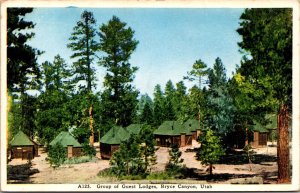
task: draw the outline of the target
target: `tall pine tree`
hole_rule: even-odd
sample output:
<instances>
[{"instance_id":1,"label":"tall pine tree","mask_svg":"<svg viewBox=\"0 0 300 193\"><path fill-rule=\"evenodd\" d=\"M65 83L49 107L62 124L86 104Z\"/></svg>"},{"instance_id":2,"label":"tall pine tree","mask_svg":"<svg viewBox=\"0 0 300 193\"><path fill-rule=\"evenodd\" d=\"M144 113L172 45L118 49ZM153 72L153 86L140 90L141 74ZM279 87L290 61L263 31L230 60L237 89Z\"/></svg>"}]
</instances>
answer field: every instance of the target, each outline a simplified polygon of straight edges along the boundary
<instances>
[{"instance_id":1,"label":"tall pine tree","mask_svg":"<svg viewBox=\"0 0 300 193\"><path fill-rule=\"evenodd\" d=\"M241 75L245 77L245 81L255 86L255 92L262 93L269 97L267 97L260 101L259 110L266 108L271 107L278 112L278 144L277 148L278 164L278 183L290 182L289 161L289 115L291 114L292 94L292 9L276 8L270 9L246 9L240 18L240 28L236 31L242 36L242 40L239 44L240 48L248 53L251 57L245 56L240 68Z\"/></svg>"},{"instance_id":2,"label":"tall pine tree","mask_svg":"<svg viewBox=\"0 0 300 193\"><path fill-rule=\"evenodd\" d=\"M111 20L109 20L107 24L103 24L100 28L100 48L104 53L104 55L100 61L100 65L106 68L107 72L104 79L104 85L105 89L102 95L102 105L103 110L101 114L103 123L116 123L117 125L126 126L132 123L133 120L136 113L136 109L138 92L132 84L135 72L139 69L136 67L132 67L129 62L131 55L135 50L138 44L138 41L134 39L134 31L117 17L113 16Z\"/></svg>"},{"instance_id":3,"label":"tall pine tree","mask_svg":"<svg viewBox=\"0 0 300 193\"><path fill-rule=\"evenodd\" d=\"M33 22L24 20L24 16L32 12L33 8L8 8L7 11L7 83L8 91L13 95L12 107L14 120L19 120L14 123L12 129L22 129L28 136L33 137L35 128L34 125L34 115L36 110L35 105L36 97L28 94L28 91L36 91L40 89L40 73L37 62L37 57L43 53L27 44L30 39L34 37L34 33L29 31L35 27ZM12 131L10 132L14 133L16 132Z\"/></svg>"},{"instance_id":4,"label":"tall pine tree","mask_svg":"<svg viewBox=\"0 0 300 193\"><path fill-rule=\"evenodd\" d=\"M67 111L65 106L70 98L71 91L70 80L71 76L71 72L66 63L64 59L57 55L54 58L53 64L47 61L43 63L41 69L43 84L44 88L38 98L37 105L38 110L36 114L36 118L35 123L37 127L37 132L40 142L47 145L60 131L66 131L70 125Z\"/></svg>"},{"instance_id":5,"label":"tall pine tree","mask_svg":"<svg viewBox=\"0 0 300 193\"><path fill-rule=\"evenodd\" d=\"M73 28L73 32L69 39L70 43L67 46L75 53L70 57L78 60L73 63L74 71L74 84L78 84L81 91L83 90L87 97L91 99L87 109L89 113L89 127L91 135L90 138L90 145L93 145L94 141L93 111L92 98L93 98L92 93L92 88L95 83L95 74L94 69L92 65L96 55L96 51L99 49L98 44L95 39L96 34L95 29L96 20L94 18L93 13L88 11L84 11L81 16L81 20L77 22L76 26ZM81 85L82 81L86 83L87 86Z\"/></svg>"},{"instance_id":6,"label":"tall pine tree","mask_svg":"<svg viewBox=\"0 0 300 193\"><path fill-rule=\"evenodd\" d=\"M199 59L200 60L196 60L192 67L192 70L189 72L187 72L188 75L183 78L186 79L190 81L194 81L198 82L196 83L200 91L203 83L203 79L208 73L207 66L203 61ZM197 100L198 106L198 118L200 129L201 127L201 101L200 103L201 98L202 97L198 96L198 102Z\"/></svg>"}]
</instances>

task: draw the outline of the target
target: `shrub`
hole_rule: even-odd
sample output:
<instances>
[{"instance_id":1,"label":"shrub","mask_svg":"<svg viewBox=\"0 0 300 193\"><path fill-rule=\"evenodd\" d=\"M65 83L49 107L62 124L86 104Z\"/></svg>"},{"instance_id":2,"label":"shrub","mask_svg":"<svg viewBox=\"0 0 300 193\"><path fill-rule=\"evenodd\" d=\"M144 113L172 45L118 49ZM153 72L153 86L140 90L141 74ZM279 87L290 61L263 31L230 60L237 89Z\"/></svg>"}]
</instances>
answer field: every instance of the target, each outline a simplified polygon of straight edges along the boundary
<instances>
[{"instance_id":1,"label":"shrub","mask_svg":"<svg viewBox=\"0 0 300 193\"><path fill-rule=\"evenodd\" d=\"M92 161L96 161L96 158L88 156L84 156L80 157L73 157L64 161L64 164L75 164L84 163Z\"/></svg>"},{"instance_id":2,"label":"shrub","mask_svg":"<svg viewBox=\"0 0 300 193\"><path fill-rule=\"evenodd\" d=\"M157 172L151 173L145 178L148 180L163 180L174 179L174 175L171 173L167 171L162 171L164 172Z\"/></svg>"},{"instance_id":3,"label":"shrub","mask_svg":"<svg viewBox=\"0 0 300 193\"><path fill-rule=\"evenodd\" d=\"M135 135L131 135L129 139L121 143L120 147L113 155L110 161L111 168L112 173L119 177L124 176L133 175L137 175L145 173L145 169L144 165L145 165L142 155L141 148L137 139Z\"/></svg>"},{"instance_id":4,"label":"shrub","mask_svg":"<svg viewBox=\"0 0 300 193\"><path fill-rule=\"evenodd\" d=\"M65 148L59 143L58 143L53 146L50 147L49 150L48 154L50 165L55 168L55 167L59 167L60 165L64 163L64 162L67 158L66 159L67 153L66 148Z\"/></svg>"},{"instance_id":5,"label":"shrub","mask_svg":"<svg viewBox=\"0 0 300 193\"><path fill-rule=\"evenodd\" d=\"M179 150L178 144L174 144L170 147L172 148L169 150L170 159L166 166L166 170L170 172L175 174L180 172L181 168L182 168L181 164L184 160L181 158L182 152L180 151Z\"/></svg>"},{"instance_id":6,"label":"shrub","mask_svg":"<svg viewBox=\"0 0 300 193\"><path fill-rule=\"evenodd\" d=\"M197 160L200 160L202 164L210 166L209 167L209 172L211 176L212 174L213 164L217 163L219 161L220 157L224 155L226 153L225 152L222 148L220 139L217 135L216 137L214 133L211 129L208 129L205 134L200 136L198 139L198 140L201 144L200 148L198 150L197 155L196 153Z\"/></svg>"},{"instance_id":7,"label":"shrub","mask_svg":"<svg viewBox=\"0 0 300 193\"><path fill-rule=\"evenodd\" d=\"M96 155L96 151L94 147L90 146L88 143L84 143L83 146L83 151L84 155L92 157Z\"/></svg>"}]
</instances>

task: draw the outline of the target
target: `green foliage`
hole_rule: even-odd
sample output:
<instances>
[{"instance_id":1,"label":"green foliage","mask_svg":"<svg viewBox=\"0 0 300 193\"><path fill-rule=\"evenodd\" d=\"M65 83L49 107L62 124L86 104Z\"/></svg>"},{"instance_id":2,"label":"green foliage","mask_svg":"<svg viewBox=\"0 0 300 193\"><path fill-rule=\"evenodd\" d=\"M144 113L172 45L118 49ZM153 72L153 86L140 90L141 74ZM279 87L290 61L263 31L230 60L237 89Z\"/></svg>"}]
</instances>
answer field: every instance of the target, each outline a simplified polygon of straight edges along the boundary
<instances>
[{"instance_id":1,"label":"green foliage","mask_svg":"<svg viewBox=\"0 0 300 193\"><path fill-rule=\"evenodd\" d=\"M241 20L240 27L237 31L242 37L242 42L238 43L242 49L252 56L250 57L244 57L244 61L242 62L240 70L241 74L245 76L246 80L250 81L256 85L256 83L260 83L264 85L263 90L256 86L256 91L265 92L281 102L287 103L291 100L292 88L292 9L286 9L275 8L271 9L246 9L240 18ZM269 106L270 101L265 99L265 105Z\"/></svg>"},{"instance_id":2,"label":"green foliage","mask_svg":"<svg viewBox=\"0 0 300 193\"><path fill-rule=\"evenodd\" d=\"M213 131L214 130L208 129L206 132L199 136L198 141L201 144L200 147L197 152L196 155L197 160L201 161L201 164L205 165L209 165L212 170L212 165L218 162L221 156L223 156L225 153L223 149L222 150L221 142L218 136L217 137ZM213 170L209 171L212 172L212 171Z\"/></svg>"},{"instance_id":3,"label":"green foliage","mask_svg":"<svg viewBox=\"0 0 300 193\"><path fill-rule=\"evenodd\" d=\"M201 88L201 78L205 77L208 73L207 66L201 59L197 60L196 60L192 67L192 70L186 74L188 74L188 76L185 76L184 79L187 79L191 81L199 81L199 88Z\"/></svg>"},{"instance_id":4,"label":"green foliage","mask_svg":"<svg viewBox=\"0 0 300 193\"><path fill-rule=\"evenodd\" d=\"M164 110L163 108L164 116L164 120L174 120L176 118L175 115L175 105L174 107L175 101L175 89L173 84L171 80L170 80L166 83L165 90L165 99L163 105L164 103Z\"/></svg>"},{"instance_id":5,"label":"green foliage","mask_svg":"<svg viewBox=\"0 0 300 193\"><path fill-rule=\"evenodd\" d=\"M155 172L151 173L148 175L147 175L146 179L149 180L164 180L175 179L175 177L173 173L167 171L164 171L160 172Z\"/></svg>"},{"instance_id":6,"label":"green foliage","mask_svg":"<svg viewBox=\"0 0 300 193\"><path fill-rule=\"evenodd\" d=\"M28 41L34 37L34 33L30 31L35 27L33 22L24 20L25 15L32 12L33 8L8 8L7 11L7 84L8 90L12 95L13 104L12 115L13 121L15 121L10 129L12 133L20 129L25 133L32 138L36 129L34 123L34 116L36 112L36 105L35 107L36 98L27 93L28 90L35 91L40 90L40 71L37 62L37 57L42 54L42 52L28 45Z\"/></svg>"},{"instance_id":7,"label":"green foliage","mask_svg":"<svg viewBox=\"0 0 300 193\"><path fill-rule=\"evenodd\" d=\"M35 24L33 22L24 20L25 15L32 12L34 10L31 8L8 8L7 11L7 78L8 76L7 83L8 90L12 93L18 93L25 94L25 91L30 89L34 90L39 88L39 78L40 74L37 62L37 57L43 53L38 50L28 45L28 41L34 37L34 33L29 30L33 29Z\"/></svg>"},{"instance_id":8,"label":"green foliage","mask_svg":"<svg viewBox=\"0 0 300 193\"><path fill-rule=\"evenodd\" d=\"M199 90L196 89L196 85L195 88L192 90L197 91L193 93L193 96L191 92L191 94L190 101L193 102L193 111L190 111L190 114L197 114L198 119L202 124L201 114L203 113L202 111L202 107L201 107L203 100L203 96L201 91L202 87L203 78L207 76L209 71L207 68L207 66L203 61L199 59L200 60L196 60L192 67L192 71L186 73L189 74L183 78L186 79L190 81L197 81L197 85ZM201 129L202 127L200 123L200 125ZM197 111L194 110L197 109ZM194 106L196 105L197 107Z\"/></svg>"},{"instance_id":9,"label":"green foliage","mask_svg":"<svg viewBox=\"0 0 300 193\"><path fill-rule=\"evenodd\" d=\"M67 150L59 143L58 143L53 146L49 148L48 156L49 160L51 166L55 168L56 167L58 167L63 164L66 159L67 155Z\"/></svg>"},{"instance_id":10,"label":"green foliage","mask_svg":"<svg viewBox=\"0 0 300 193\"><path fill-rule=\"evenodd\" d=\"M111 173L119 177L126 176L131 176L146 175L150 170L150 166L156 164L155 147L155 142L151 126L143 125L141 132L138 136L133 134L129 138L129 139L121 143L120 147L113 155L110 161L111 169Z\"/></svg>"},{"instance_id":11,"label":"green foliage","mask_svg":"<svg viewBox=\"0 0 300 193\"><path fill-rule=\"evenodd\" d=\"M88 156L83 156L79 157L73 157L69 159L65 160L63 164L76 164L90 162L96 162L97 158Z\"/></svg>"},{"instance_id":12,"label":"green foliage","mask_svg":"<svg viewBox=\"0 0 300 193\"><path fill-rule=\"evenodd\" d=\"M234 130L233 123L235 112L235 108L233 100L230 95L228 91L228 85L226 75L225 68L220 58L217 58L213 67L213 69L210 69L208 79L209 85L209 89L207 95L207 106L209 107L205 118L205 122L206 126L212 129L219 135L223 137L229 133Z\"/></svg>"},{"instance_id":13,"label":"green foliage","mask_svg":"<svg viewBox=\"0 0 300 193\"><path fill-rule=\"evenodd\" d=\"M140 116L140 123L149 124L149 125L153 125L154 119L153 110L148 102L146 102L143 109L142 114Z\"/></svg>"},{"instance_id":14,"label":"green foliage","mask_svg":"<svg viewBox=\"0 0 300 193\"><path fill-rule=\"evenodd\" d=\"M254 92L249 96L261 96L252 105L259 112L263 112L268 113L273 111L278 111L278 153L278 182L283 183L290 181L289 162L289 133L288 129L289 115L292 109L292 65L293 27L292 16L293 10L290 8L268 8L263 9L246 9L240 18L240 27L237 31L242 37L242 42L238 43L240 47L245 53L241 66L238 70L245 78L245 82L252 85Z\"/></svg>"},{"instance_id":15,"label":"green foliage","mask_svg":"<svg viewBox=\"0 0 300 193\"><path fill-rule=\"evenodd\" d=\"M186 94L186 86L185 86L183 81L179 81L181 82L176 83L176 89L173 100L173 106L177 121L178 120L186 120L188 116L186 112L188 111L185 109L189 109L189 105L191 105L187 103L188 101L188 97Z\"/></svg>"},{"instance_id":16,"label":"green foliage","mask_svg":"<svg viewBox=\"0 0 300 193\"><path fill-rule=\"evenodd\" d=\"M58 55L54 57L53 64L47 61L42 64L42 69L41 69L43 81L42 80L44 89L39 96L36 105L38 110L36 114L35 124L37 128L37 134L41 143L46 145L50 143L58 133L62 131L66 131L70 125L70 121L67 109L67 105L70 99L70 95L72 91L70 87L70 82L69 80L71 76L70 70L68 69L64 59Z\"/></svg>"},{"instance_id":17,"label":"green foliage","mask_svg":"<svg viewBox=\"0 0 300 193\"><path fill-rule=\"evenodd\" d=\"M137 45L138 41L134 39L134 31L129 27L125 26L128 25L115 16L105 24L101 25L99 34L100 36L100 48L104 53L104 57L100 60L99 64L107 69L107 73L104 78L104 85L105 89L101 96L102 102L102 111L101 109L102 124L115 123L118 125L125 126L129 125L133 120L136 114L137 98L138 92L131 83L134 78L134 73L139 69L136 67L132 67L129 60Z\"/></svg>"},{"instance_id":18,"label":"green foliage","mask_svg":"<svg viewBox=\"0 0 300 193\"><path fill-rule=\"evenodd\" d=\"M220 58L218 57L217 57L213 66L213 69L209 69L208 73L208 77L209 87L212 88L216 88L223 87L226 83L227 81L225 68Z\"/></svg>"},{"instance_id":19,"label":"green foliage","mask_svg":"<svg viewBox=\"0 0 300 193\"><path fill-rule=\"evenodd\" d=\"M153 112L154 116L154 126L158 126L161 125L164 120L163 115L164 117L164 96L160 85L156 85L154 89L154 108Z\"/></svg>"},{"instance_id":20,"label":"green foliage","mask_svg":"<svg viewBox=\"0 0 300 193\"><path fill-rule=\"evenodd\" d=\"M92 89L92 86L94 86L95 76L95 72L91 65L92 65L93 61L95 57L95 52L99 49L98 44L95 40L96 33L95 28L96 21L93 16L92 12L84 11L81 16L81 20L77 22L76 26L73 29L72 35L69 39L70 43L67 46L74 52L71 58L75 58L78 60L73 63L74 72L75 76L74 82L76 85L80 81L86 81L87 85L86 86L80 85L80 88L86 88L89 93Z\"/></svg>"},{"instance_id":21,"label":"green foliage","mask_svg":"<svg viewBox=\"0 0 300 193\"><path fill-rule=\"evenodd\" d=\"M90 146L88 143L84 143L86 144L83 144L83 151L84 155L86 155L90 157L94 157L96 155L96 151L94 147Z\"/></svg>"},{"instance_id":22,"label":"green foliage","mask_svg":"<svg viewBox=\"0 0 300 193\"><path fill-rule=\"evenodd\" d=\"M121 143L120 147L113 155L110 161L111 168L111 172L119 177L122 176L136 175L140 174L145 173L144 164L144 162L142 158L142 154L141 150L140 145L136 136L135 135L131 135L129 139Z\"/></svg>"},{"instance_id":23,"label":"green foliage","mask_svg":"<svg viewBox=\"0 0 300 193\"><path fill-rule=\"evenodd\" d=\"M182 167L181 164L184 160L181 157L182 153L179 149L178 144L172 144L170 149L169 152L170 159L166 166L166 170L170 172L177 173L179 172Z\"/></svg>"},{"instance_id":24,"label":"green foliage","mask_svg":"<svg viewBox=\"0 0 300 193\"><path fill-rule=\"evenodd\" d=\"M139 136L138 135L141 146L140 145L141 151L141 155L144 160L143 159L144 165L144 169L146 172L149 171L149 167L150 167L155 164L156 164L156 157L155 153L156 149L155 148L156 142L154 138L153 129L148 125L143 125L140 135Z\"/></svg>"}]
</instances>

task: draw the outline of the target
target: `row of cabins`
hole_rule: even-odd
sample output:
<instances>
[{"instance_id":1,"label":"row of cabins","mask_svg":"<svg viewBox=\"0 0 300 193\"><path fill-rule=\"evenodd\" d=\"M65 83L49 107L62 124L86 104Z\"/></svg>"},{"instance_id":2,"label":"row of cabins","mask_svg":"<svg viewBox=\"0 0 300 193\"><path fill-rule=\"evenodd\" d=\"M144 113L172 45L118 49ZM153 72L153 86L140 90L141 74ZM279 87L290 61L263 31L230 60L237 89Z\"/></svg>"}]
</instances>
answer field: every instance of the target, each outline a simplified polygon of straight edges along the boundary
<instances>
[{"instance_id":1,"label":"row of cabins","mask_svg":"<svg viewBox=\"0 0 300 193\"><path fill-rule=\"evenodd\" d=\"M167 121L163 122L158 129L154 131L154 135L158 146L168 147L172 145L172 144L176 144L181 147L189 145L192 145L192 140L194 140L200 135L199 122L196 120L188 120L183 124L178 121ZM129 138L131 134L138 134L142 129L143 124L132 124L125 128L119 126L115 126L110 129L100 140L100 147L101 157L104 159L110 159L112 155L119 147L121 143Z\"/></svg>"},{"instance_id":2,"label":"row of cabins","mask_svg":"<svg viewBox=\"0 0 300 193\"><path fill-rule=\"evenodd\" d=\"M191 119L183 123L176 121L164 121L154 132L155 139L158 146L169 147L173 144L176 144L181 147L192 145L192 140L196 140L201 133L199 123L197 120ZM131 134L139 134L143 125L139 124L132 124L125 128L118 126L112 127L100 140L100 147L101 157L104 159L109 159L112 155L119 147L121 143L129 138ZM276 129L277 121L276 123L276 118L273 117L270 124L265 127L263 127L260 123L256 122L251 126L251 137L245 142L245 137L241 137L241 131L238 131L229 135L227 144L233 147L240 148L244 147L249 142L253 148L258 147L266 146L270 130ZM9 144L9 151L11 158L32 159L38 155L38 144L32 140L21 131L19 131L14 137ZM69 158L74 157L78 157L82 155L82 145L68 132L63 131L48 145L53 146L59 142L67 151L66 156Z\"/></svg>"}]
</instances>

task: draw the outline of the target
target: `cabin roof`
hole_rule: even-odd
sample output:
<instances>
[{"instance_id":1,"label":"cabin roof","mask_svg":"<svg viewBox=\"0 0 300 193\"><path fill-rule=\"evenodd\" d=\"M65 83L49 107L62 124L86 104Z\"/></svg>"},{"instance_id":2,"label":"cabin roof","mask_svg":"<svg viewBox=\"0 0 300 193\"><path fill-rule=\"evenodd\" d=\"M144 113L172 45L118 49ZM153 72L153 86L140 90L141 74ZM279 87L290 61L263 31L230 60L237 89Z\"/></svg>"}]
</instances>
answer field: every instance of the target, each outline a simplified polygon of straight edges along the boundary
<instances>
[{"instance_id":1,"label":"cabin roof","mask_svg":"<svg viewBox=\"0 0 300 193\"><path fill-rule=\"evenodd\" d=\"M130 137L130 132L129 132L125 129L123 127L117 126L113 126L100 140L101 143L110 144L122 144L120 143L126 140Z\"/></svg>"},{"instance_id":2,"label":"cabin roof","mask_svg":"<svg viewBox=\"0 0 300 193\"><path fill-rule=\"evenodd\" d=\"M197 131L195 130L200 129L199 121L195 119L188 119L184 124L185 127L189 129L189 131Z\"/></svg>"},{"instance_id":3,"label":"cabin roof","mask_svg":"<svg viewBox=\"0 0 300 193\"><path fill-rule=\"evenodd\" d=\"M63 131L59 133L52 141L52 142L48 145L53 146L58 143L61 143L63 147L71 146L76 147L82 147L82 146L69 132Z\"/></svg>"},{"instance_id":4,"label":"cabin roof","mask_svg":"<svg viewBox=\"0 0 300 193\"><path fill-rule=\"evenodd\" d=\"M159 127L158 129L154 131L154 134L159 135L166 135L173 136L182 135L180 134L185 133L187 135L191 135L191 131L186 127L178 121L164 121Z\"/></svg>"},{"instance_id":5,"label":"cabin roof","mask_svg":"<svg viewBox=\"0 0 300 193\"><path fill-rule=\"evenodd\" d=\"M13 138L10 142L9 144L12 146L30 146L35 145L35 142L34 142L25 134L21 131L19 131Z\"/></svg>"}]
</instances>

